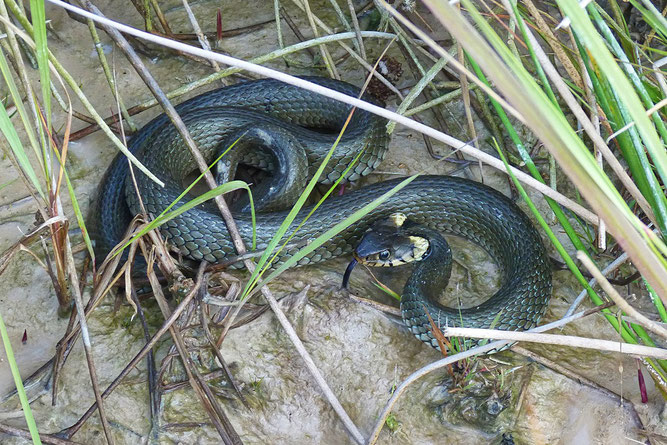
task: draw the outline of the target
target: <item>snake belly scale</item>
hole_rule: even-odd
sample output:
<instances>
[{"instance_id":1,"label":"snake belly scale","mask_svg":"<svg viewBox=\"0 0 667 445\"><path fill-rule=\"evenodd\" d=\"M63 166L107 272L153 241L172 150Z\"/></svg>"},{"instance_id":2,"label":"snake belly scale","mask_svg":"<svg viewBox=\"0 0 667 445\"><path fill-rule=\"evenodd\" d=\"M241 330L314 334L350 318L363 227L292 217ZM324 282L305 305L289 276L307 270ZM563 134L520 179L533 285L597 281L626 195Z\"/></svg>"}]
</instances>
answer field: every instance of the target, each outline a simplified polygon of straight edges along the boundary
<instances>
[{"instance_id":1,"label":"snake belly scale","mask_svg":"<svg viewBox=\"0 0 667 445\"><path fill-rule=\"evenodd\" d=\"M503 278L501 287L489 300L474 308L458 310L444 307L426 297L414 299L402 309L405 322L418 338L433 345L427 311L438 326L488 327L493 323L497 329L523 330L534 326L545 312L551 295L551 273L547 254L539 235L526 215L502 193L477 182L451 176L420 176L368 214L361 221L338 234L300 261L299 265L311 264L351 253L373 221L400 211L417 223L444 233L463 237L483 247L498 264ZM231 143L229 138L245 128L257 126L288 132L303 145L310 163L308 174L312 174L333 144L350 111L349 105L273 80L266 79L239 84L205 93L177 106L178 111L209 164ZM162 188L137 171L137 187L148 212L157 216L181 194L183 178L195 168L195 164L177 132L164 115L160 115L140 130L130 143L130 150L167 185ZM167 242L191 259L218 262L235 253L225 225L214 206L205 203L166 223L159 229ZM140 212L135 189L128 177L127 161L119 155L105 174L92 215L92 231L99 252L105 253L120 241L132 215ZM369 173L379 165L387 150L386 120L361 110L356 110L320 181L325 184L333 183L361 150L361 157L345 179L354 180ZM343 195L328 197L290 241L297 244L316 237L398 184L400 179L373 184ZM257 249L264 249L286 215L287 210L257 214ZM356 97L360 90L346 83L319 78L307 79ZM249 245L252 235L250 215L240 212L234 215L244 241ZM264 168L267 159L248 155L242 162ZM306 207L300 212L287 234L291 233L312 208ZM283 251L276 260L278 264L297 252L295 248ZM185 198L177 207L191 198Z\"/></svg>"}]
</instances>

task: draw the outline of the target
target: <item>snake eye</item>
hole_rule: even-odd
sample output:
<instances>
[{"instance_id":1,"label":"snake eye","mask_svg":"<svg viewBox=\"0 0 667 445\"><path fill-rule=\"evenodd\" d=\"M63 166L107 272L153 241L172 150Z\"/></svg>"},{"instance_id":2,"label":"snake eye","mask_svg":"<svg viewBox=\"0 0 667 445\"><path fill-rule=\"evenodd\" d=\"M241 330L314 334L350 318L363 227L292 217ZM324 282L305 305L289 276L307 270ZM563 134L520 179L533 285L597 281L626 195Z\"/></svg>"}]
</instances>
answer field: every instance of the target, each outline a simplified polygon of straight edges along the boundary
<instances>
[{"instance_id":1,"label":"snake eye","mask_svg":"<svg viewBox=\"0 0 667 445\"><path fill-rule=\"evenodd\" d=\"M385 251L380 252L379 257L380 260L384 261L388 259L390 255L390 252L387 250L383 250Z\"/></svg>"}]
</instances>

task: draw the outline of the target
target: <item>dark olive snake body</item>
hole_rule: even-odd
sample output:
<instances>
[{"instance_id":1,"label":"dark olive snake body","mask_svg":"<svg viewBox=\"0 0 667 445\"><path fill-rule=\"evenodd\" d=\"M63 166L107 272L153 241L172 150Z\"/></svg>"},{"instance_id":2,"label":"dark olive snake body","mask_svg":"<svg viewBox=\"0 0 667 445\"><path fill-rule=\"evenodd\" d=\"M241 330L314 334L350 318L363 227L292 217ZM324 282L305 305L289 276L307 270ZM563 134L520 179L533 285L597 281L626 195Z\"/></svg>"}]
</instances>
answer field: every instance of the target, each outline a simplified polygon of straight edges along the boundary
<instances>
[{"instance_id":1,"label":"dark olive snake body","mask_svg":"<svg viewBox=\"0 0 667 445\"><path fill-rule=\"evenodd\" d=\"M525 214L500 192L474 181L448 176L420 176L355 224L334 237L300 261L299 265L312 264L351 253L372 222L395 212L402 212L415 222L442 232L463 237L483 247L497 263L503 275L503 284L494 296L478 307L462 310L445 308L411 289L406 289L401 304L404 320L413 333L423 341L435 346L426 312L441 326L489 327L493 321L497 329L523 330L534 326L545 312L551 295L551 273L548 258L539 235ZM310 177L332 145L350 110L349 106L323 96L269 79L239 84L202 94L176 107L207 162L211 162L246 129L258 127L263 132L275 131L301 143L306 152L310 165L304 174ZM138 189L148 213L157 215L180 195L182 179L196 167L177 132L164 115L160 115L140 130L130 143L130 150L166 185L163 189L135 169ZM191 259L218 262L235 253L225 225L214 206L206 203L162 225L160 230L167 242ZM132 215L140 210L128 173L127 159L118 155L104 177L92 216L92 225L98 251L107 252L120 241ZM356 110L320 182L333 183L362 149L362 154L346 179L355 180L376 168L386 153L388 141L384 119L361 110ZM398 184L398 179L370 185L344 195L329 197L300 229L291 242L296 244L316 237ZM257 214L257 250L264 249L288 211ZM359 89L346 83L320 78L307 79L356 97ZM234 216L246 245L250 245L252 233L250 215L237 212ZM248 155L242 162L263 167L267 159ZM297 217L288 235L312 208L306 206ZM296 252L296 248L280 253L278 264Z\"/></svg>"}]
</instances>

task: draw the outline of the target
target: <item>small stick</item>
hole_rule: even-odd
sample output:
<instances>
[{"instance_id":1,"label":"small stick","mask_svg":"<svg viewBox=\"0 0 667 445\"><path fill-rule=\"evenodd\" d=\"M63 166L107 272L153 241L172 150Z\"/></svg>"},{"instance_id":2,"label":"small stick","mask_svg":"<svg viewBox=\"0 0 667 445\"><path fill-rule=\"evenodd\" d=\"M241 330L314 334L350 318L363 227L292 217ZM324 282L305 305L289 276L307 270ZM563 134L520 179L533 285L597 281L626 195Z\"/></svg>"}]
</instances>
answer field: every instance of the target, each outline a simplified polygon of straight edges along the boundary
<instances>
[{"instance_id":1,"label":"small stick","mask_svg":"<svg viewBox=\"0 0 667 445\"><path fill-rule=\"evenodd\" d=\"M280 13L280 17L284 19L288 26L300 42L309 41L305 37L301 32L298 27L288 13L283 7L279 8ZM311 59L315 59L315 54L311 48L306 48L306 52L310 55Z\"/></svg>"},{"instance_id":2,"label":"small stick","mask_svg":"<svg viewBox=\"0 0 667 445\"><path fill-rule=\"evenodd\" d=\"M154 354L152 349L148 351L146 358L146 362L148 374L147 378L150 404L150 421L152 429L157 427L159 423L160 394L157 390L157 377ZM131 296L140 319L143 331L144 338L146 342L150 342L150 334L145 316L139 299L133 286L131 288Z\"/></svg>"},{"instance_id":3,"label":"small stick","mask_svg":"<svg viewBox=\"0 0 667 445\"><path fill-rule=\"evenodd\" d=\"M174 391L182 388L188 385L190 383L187 381L174 381L176 382L171 382L163 386L163 391L166 393ZM206 381L223 377L225 373L223 369L218 369L205 374L202 374L202 378Z\"/></svg>"},{"instance_id":4,"label":"small stick","mask_svg":"<svg viewBox=\"0 0 667 445\"><path fill-rule=\"evenodd\" d=\"M273 20L266 20L253 24L225 30L221 30L220 34L220 38L227 38L249 33L260 29L274 22ZM198 40L198 36L193 33L173 33L171 38L182 41L191 41ZM201 33L209 39L216 40L218 36L216 30L211 32L203 32Z\"/></svg>"},{"instance_id":5,"label":"small stick","mask_svg":"<svg viewBox=\"0 0 667 445\"><path fill-rule=\"evenodd\" d=\"M577 257L580 261L589 271L598 282L600 286L605 292L616 304L622 311L636 320L640 325L662 337L667 339L667 330L659 324L649 319L632 307L613 287L599 270L588 256L583 251L577 251Z\"/></svg>"},{"instance_id":6,"label":"small stick","mask_svg":"<svg viewBox=\"0 0 667 445\"><path fill-rule=\"evenodd\" d=\"M149 0L151 5L153 8L164 31L167 36L172 36L172 32L169 25L156 0Z\"/></svg>"},{"instance_id":7,"label":"small stick","mask_svg":"<svg viewBox=\"0 0 667 445\"><path fill-rule=\"evenodd\" d=\"M593 89L592 81L586 68L584 70L585 64L579 51L573 51L576 57L580 67L582 67L581 74L583 78L583 86L588 107L590 110L590 120L596 132L600 135L600 122L599 107L597 103L597 99ZM606 242L606 226L604 221L600 217L597 234L597 248L602 251L605 251L607 247ZM596 145L594 149L594 155L597 163L603 170L603 154ZM567 32L573 48L577 47L576 41L571 27L567 27ZM555 183L556 179L554 174L550 174L550 179ZM554 157L550 155L550 161L555 164ZM556 170L554 165L553 172L555 173ZM552 213L552 218L556 216Z\"/></svg>"},{"instance_id":8,"label":"small stick","mask_svg":"<svg viewBox=\"0 0 667 445\"><path fill-rule=\"evenodd\" d=\"M606 276L614 271L628 260L628 254L624 252L624 253L603 269L602 274ZM585 288L577 297L573 302L564 316L571 316L586 296L588 291ZM592 278L589 282L589 286L592 288L597 282L596 278Z\"/></svg>"},{"instance_id":9,"label":"small stick","mask_svg":"<svg viewBox=\"0 0 667 445\"><path fill-rule=\"evenodd\" d=\"M352 22L357 38L358 45L361 56L364 60L367 60L366 52L365 49L361 34L361 32L358 20L354 6L351 0L347 0L348 6L350 11Z\"/></svg>"},{"instance_id":10,"label":"small stick","mask_svg":"<svg viewBox=\"0 0 667 445\"><path fill-rule=\"evenodd\" d=\"M40 433L39 437L44 444L57 445L83 445L79 442L75 442L57 437L57 436L48 434ZM0 423L0 431L6 434L30 440L31 436L29 431Z\"/></svg>"},{"instance_id":11,"label":"small stick","mask_svg":"<svg viewBox=\"0 0 667 445\"><path fill-rule=\"evenodd\" d=\"M324 43L318 46L323 60L331 78L340 80L340 75L339 75L332 57ZM302 0L303 10L305 12L312 30L314 37L319 37L319 33L314 21L313 15L310 8L309 0Z\"/></svg>"},{"instance_id":12,"label":"small stick","mask_svg":"<svg viewBox=\"0 0 667 445\"><path fill-rule=\"evenodd\" d=\"M566 335L533 333L532 332L510 331L491 329L465 328L452 327L441 327L443 334L447 336L505 340L522 341L558 345L591 349L637 355L655 357L661 359L667 359L667 349L625 343L613 341Z\"/></svg>"},{"instance_id":13,"label":"small stick","mask_svg":"<svg viewBox=\"0 0 667 445\"><path fill-rule=\"evenodd\" d=\"M468 137L473 140L473 144L475 148L479 149L479 145L477 139L477 134L474 123L471 107L471 99L468 78L465 76L459 76L459 80L461 84L462 97L464 106L464 112L466 117L466 121L468 129ZM457 59L462 66L466 66L465 56L462 45L457 41L456 45L457 53ZM478 160L479 173L479 177L482 183L484 183L484 172L481 160ZM460 11L460 3L456 6ZM498 139L499 144L503 139Z\"/></svg>"},{"instance_id":14,"label":"small stick","mask_svg":"<svg viewBox=\"0 0 667 445\"><path fill-rule=\"evenodd\" d=\"M202 48L210 51L211 47L206 37L203 33L195 16L187 0L181 0L189 20L194 31ZM220 71L220 68L216 61L212 60L208 61L216 72Z\"/></svg>"},{"instance_id":15,"label":"small stick","mask_svg":"<svg viewBox=\"0 0 667 445\"><path fill-rule=\"evenodd\" d=\"M274 18L273 22L275 23L277 37L278 41L278 45L281 50L285 48L283 37L281 21L282 21L281 17L285 18L286 22L288 22L288 26L292 27L291 26L288 21L288 16L280 5L280 0L274 0ZM282 57L284 61L287 66L298 64L299 63L292 59L286 55ZM313 55L311 51L307 50L310 55L312 61Z\"/></svg>"},{"instance_id":16,"label":"small stick","mask_svg":"<svg viewBox=\"0 0 667 445\"><path fill-rule=\"evenodd\" d=\"M71 250L71 246L68 233L65 240L65 246L66 264L72 285L71 287L74 298L76 310L78 317L82 340L94 393L99 413L107 443L111 445L114 443L106 416L101 394L99 388L96 369L92 355L92 347L87 326L84 307L81 293L79 291L80 287L74 261Z\"/></svg>"},{"instance_id":17,"label":"small stick","mask_svg":"<svg viewBox=\"0 0 667 445\"><path fill-rule=\"evenodd\" d=\"M383 304L367 298L360 297L351 293L350 292L349 298L354 301L365 305L377 310L397 317L401 317L401 311L398 307Z\"/></svg>"},{"instance_id":18,"label":"small stick","mask_svg":"<svg viewBox=\"0 0 667 445\"><path fill-rule=\"evenodd\" d=\"M462 94L461 87L440 96L436 98L407 110L402 114L405 116L411 116L443 103L448 103L458 99ZM472 85L468 87L470 91L471 91L477 88L477 85Z\"/></svg>"},{"instance_id":19,"label":"small stick","mask_svg":"<svg viewBox=\"0 0 667 445\"><path fill-rule=\"evenodd\" d=\"M214 338L208 326L207 317L204 310L204 305L200 305L199 316L200 314L200 321L206 337L213 352L229 380L242 403L247 407L247 402L239 387L220 350L217 346ZM200 291L200 297L203 292L204 288Z\"/></svg>"}]
</instances>

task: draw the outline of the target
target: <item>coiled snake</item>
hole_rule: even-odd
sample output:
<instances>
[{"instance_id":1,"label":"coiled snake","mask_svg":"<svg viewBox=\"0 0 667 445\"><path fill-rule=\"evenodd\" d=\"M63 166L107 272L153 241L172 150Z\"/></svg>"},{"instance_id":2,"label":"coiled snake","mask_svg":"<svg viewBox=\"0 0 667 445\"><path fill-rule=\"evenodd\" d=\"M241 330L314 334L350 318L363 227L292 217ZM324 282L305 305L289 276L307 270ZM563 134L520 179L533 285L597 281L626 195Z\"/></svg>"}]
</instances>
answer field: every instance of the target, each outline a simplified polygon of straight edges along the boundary
<instances>
[{"instance_id":1,"label":"coiled snake","mask_svg":"<svg viewBox=\"0 0 667 445\"><path fill-rule=\"evenodd\" d=\"M300 261L299 265L313 264L352 252L373 221L401 212L420 225L442 232L463 237L483 247L499 265L503 276L502 286L489 300L475 308L461 310L444 308L423 294L403 308L404 320L419 339L435 346L426 312L441 326L489 327L494 320L497 329L522 330L534 326L545 311L551 295L551 275L548 257L538 234L525 214L500 192L474 181L448 176L420 176L369 214L363 220L334 237ZM273 80L267 79L243 83L202 94L176 107L208 163L241 135L250 133L256 145L270 146L276 141L295 145L294 151L304 150L309 162L279 176L278 185L310 177L333 144L350 111L349 105ZM176 130L163 114L139 130L129 147L150 170L168 185L161 188L140 172L136 172L137 186L149 214L158 215L181 194L184 177L195 169L195 165ZM235 253L224 222L213 206L204 204L162 225L160 230L167 242L191 259L218 262ZM379 166L387 150L386 120L361 110L356 110L321 179L323 184L332 184L361 151L360 157L345 180L355 180ZM106 173L92 214L98 251L108 252L122 237L132 215L141 212L133 184L129 181L127 161L119 155ZM297 243L314 238L396 185L398 179L371 185L343 195L328 198L298 231L292 242ZM272 211L257 215L257 249L265 248L288 211ZM240 162L261 168L274 168L276 155L249 151ZM346 83L319 78L307 79L356 97L360 90ZM250 216L242 211L234 215L245 243L250 243L252 232ZM297 217L288 235L311 209L307 207ZM282 252L276 262L285 261L297 248Z\"/></svg>"}]
</instances>

